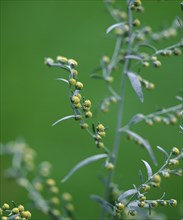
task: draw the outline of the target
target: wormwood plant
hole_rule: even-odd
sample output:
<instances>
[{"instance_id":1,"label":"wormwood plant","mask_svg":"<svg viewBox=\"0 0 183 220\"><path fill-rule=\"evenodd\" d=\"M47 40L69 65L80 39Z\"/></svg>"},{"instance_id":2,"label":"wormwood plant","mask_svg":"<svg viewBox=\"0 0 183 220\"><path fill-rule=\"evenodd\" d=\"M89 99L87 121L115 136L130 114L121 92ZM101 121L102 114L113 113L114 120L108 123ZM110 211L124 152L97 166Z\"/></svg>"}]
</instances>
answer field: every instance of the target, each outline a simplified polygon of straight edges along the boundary
<instances>
[{"instance_id":1,"label":"wormwood plant","mask_svg":"<svg viewBox=\"0 0 183 220\"><path fill-rule=\"evenodd\" d=\"M110 127L101 121L92 120L92 100L84 96L84 86L80 79L80 75L77 70L78 65L77 61L63 56L58 56L55 61L51 58L45 58L45 64L49 66L61 69L64 77L58 79L68 84L69 94L68 100L73 113L62 118L53 123L53 126L67 119L74 119L85 132L89 134L96 148L93 156L89 155L73 167L67 175L62 179L62 183L66 182L76 171L85 166L96 161L101 160L103 165L102 170L107 170L107 176L101 178L104 189L104 196L94 195L90 197L101 206L101 212L98 219L162 219L166 218L153 210L158 206L167 206L174 207L178 204L176 198L170 198L164 193L160 198L156 198L149 196L149 192L163 186L162 176L167 179L173 175L182 176L182 170L180 162L183 157L183 151L173 145L167 152L163 147L156 146L163 155L165 159L158 164L152 148L149 142L145 138L133 131L133 126L138 124L144 121L149 127L156 123L162 123L166 125L173 125L177 124L177 120L181 115L182 104L161 109L149 114L138 113L131 117L127 124L123 123L124 114L123 114L125 94L125 87L126 83L130 83L140 102L144 102L143 89L153 90L155 85L144 78L144 72L148 72L148 67L152 65L155 71L162 66L161 60L161 56L169 57L181 55L181 49L183 46L183 39L170 46L163 48L157 43L174 37L181 33L182 25L182 20L178 17L174 20L170 26L158 32L153 32L150 26L143 26L137 17L138 13L142 13L144 10L141 0L126 0L126 6L123 10L119 9L119 2L116 3L112 0L105 0L105 4L108 11L114 20L114 24L107 29L107 34L113 34L116 42L112 57L103 56L100 61L100 67L95 72L91 74L91 77L105 81L107 90L109 95L101 100L100 107L101 112L108 113L111 104L117 104L117 114L114 142L112 147L105 143L105 135L111 135ZM12 142L3 146L1 154L11 154L13 157L12 166L6 173L7 177L15 177L19 185L23 186L29 192L29 196L37 209L50 216L50 219L57 220L69 220L76 219L72 202L72 196L66 192L60 192L59 186L54 179L50 177L50 172L51 164L45 161L40 164L35 173L34 160L35 152L29 146L23 142ZM155 166L152 170L148 160L141 159L147 171L147 179L143 173L139 170L140 185L136 185L132 183L128 190L119 189L118 183L114 182L114 177L116 169L119 147L124 148L126 147L121 140L122 134L126 135L128 139L134 141L148 152L149 157ZM3 220L9 219L27 219L31 217L30 211L25 211L23 205L17 205L13 202L14 208L10 208L9 204L5 203L2 207L1 212ZM119 92L114 88L113 83L116 72L121 75ZM34 176L32 179L27 175L34 170ZM181 97L177 96L178 101L182 101ZM180 125L180 133L183 129Z\"/></svg>"}]
</instances>

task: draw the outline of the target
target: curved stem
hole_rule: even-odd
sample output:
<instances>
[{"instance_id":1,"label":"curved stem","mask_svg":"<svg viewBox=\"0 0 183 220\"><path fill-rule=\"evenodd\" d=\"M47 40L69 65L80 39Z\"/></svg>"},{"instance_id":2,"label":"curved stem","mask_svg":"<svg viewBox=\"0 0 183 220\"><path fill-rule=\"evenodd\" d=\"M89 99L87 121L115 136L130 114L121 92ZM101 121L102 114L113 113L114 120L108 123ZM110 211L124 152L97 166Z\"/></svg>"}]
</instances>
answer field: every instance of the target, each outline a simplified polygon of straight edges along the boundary
<instances>
[{"instance_id":1,"label":"curved stem","mask_svg":"<svg viewBox=\"0 0 183 220\"><path fill-rule=\"evenodd\" d=\"M119 131L119 130L121 127L123 116L124 95L125 91L125 81L127 73L129 66L130 60L128 59L126 59L122 73L120 89L120 97L121 97L118 103L117 123L115 133L114 146L112 152L111 159L110 157L111 162L115 165L116 164L117 156L121 138L121 134ZM130 29L129 32L129 40L127 50L127 55L130 55L131 51L132 39L132 12L130 8L130 0L129 1L127 0L128 10L128 21ZM108 201L109 201L110 191L110 189L114 173L114 171L112 170L110 170L108 176L105 191L105 200ZM105 209L102 210L101 219L105 219L105 215L106 213Z\"/></svg>"}]
</instances>

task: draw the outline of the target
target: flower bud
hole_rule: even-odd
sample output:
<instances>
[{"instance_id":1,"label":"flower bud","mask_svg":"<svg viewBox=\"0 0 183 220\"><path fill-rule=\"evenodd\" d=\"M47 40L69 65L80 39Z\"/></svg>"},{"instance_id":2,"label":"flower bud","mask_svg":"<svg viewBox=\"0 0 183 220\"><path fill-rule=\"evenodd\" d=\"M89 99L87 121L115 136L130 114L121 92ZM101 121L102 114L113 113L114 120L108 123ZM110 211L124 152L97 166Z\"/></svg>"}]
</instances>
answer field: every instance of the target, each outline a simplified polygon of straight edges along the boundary
<instances>
[{"instance_id":1,"label":"flower bud","mask_svg":"<svg viewBox=\"0 0 183 220\"><path fill-rule=\"evenodd\" d=\"M57 59L57 61L63 64L67 64L68 60L67 58L62 56L58 56Z\"/></svg>"},{"instance_id":2,"label":"flower bud","mask_svg":"<svg viewBox=\"0 0 183 220\"><path fill-rule=\"evenodd\" d=\"M76 85L75 86L77 90L81 90L83 88L83 84L80 82L76 82Z\"/></svg>"},{"instance_id":3,"label":"flower bud","mask_svg":"<svg viewBox=\"0 0 183 220\"><path fill-rule=\"evenodd\" d=\"M74 59L70 59L69 58L68 63L71 67L75 67L78 66L77 60L76 62Z\"/></svg>"}]
</instances>

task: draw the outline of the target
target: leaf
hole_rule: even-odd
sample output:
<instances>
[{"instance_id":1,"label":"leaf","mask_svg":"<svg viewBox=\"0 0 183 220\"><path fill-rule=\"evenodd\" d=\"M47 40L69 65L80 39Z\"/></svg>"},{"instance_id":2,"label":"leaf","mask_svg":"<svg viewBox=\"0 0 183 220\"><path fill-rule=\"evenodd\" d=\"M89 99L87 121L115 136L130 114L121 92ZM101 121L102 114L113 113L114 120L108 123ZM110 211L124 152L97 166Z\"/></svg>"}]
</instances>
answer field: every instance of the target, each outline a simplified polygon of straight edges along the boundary
<instances>
[{"instance_id":1,"label":"leaf","mask_svg":"<svg viewBox=\"0 0 183 220\"><path fill-rule=\"evenodd\" d=\"M144 181L142 172L143 171L139 170L139 176L141 184L143 184Z\"/></svg>"},{"instance_id":2,"label":"leaf","mask_svg":"<svg viewBox=\"0 0 183 220\"><path fill-rule=\"evenodd\" d=\"M126 55L125 58L128 59L133 59L142 61L143 60L140 56L132 55Z\"/></svg>"},{"instance_id":3,"label":"leaf","mask_svg":"<svg viewBox=\"0 0 183 220\"><path fill-rule=\"evenodd\" d=\"M157 147L165 156L166 157L168 158L169 156L166 150L165 151L162 147L158 146Z\"/></svg>"},{"instance_id":4,"label":"leaf","mask_svg":"<svg viewBox=\"0 0 183 220\"><path fill-rule=\"evenodd\" d=\"M125 22L119 22L121 23L117 23L112 25L108 28L107 28L106 32L107 34L113 30L114 28L122 26L124 23Z\"/></svg>"},{"instance_id":5,"label":"leaf","mask_svg":"<svg viewBox=\"0 0 183 220\"><path fill-rule=\"evenodd\" d=\"M148 152L151 159L156 166L157 164L156 159L153 152L151 147L149 143L146 140L136 133L129 130L124 130L124 132L125 132L131 136L135 138L134 139L139 141L146 149Z\"/></svg>"},{"instance_id":6,"label":"leaf","mask_svg":"<svg viewBox=\"0 0 183 220\"><path fill-rule=\"evenodd\" d=\"M147 170L148 178L149 179L152 177L153 173L151 167L148 162L147 162L144 160L141 161L145 164Z\"/></svg>"},{"instance_id":7,"label":"leaf","mask_svg":"<svg viewBox=\"0 0 183 220\"><path fill-rule=\"evenodd\" d=\"M145 119L145 116L143 114L139 113L139 114L134 115L129 122L128 125L131 126L139 122L144 119Z\"/></svg>"},{"instance_id":8,"label":"leaf","mask_svg":"<svg viewBox=\"0 0 183 220\"><path fill-rule=\"evenodd\" d=\"M117 200L120 202L121 202L128 197L133 195L137 193L138 191L135 189L132 189L128 190L124 192L119 196Z\"/></svg>"},{"instance_id":9,"label":"leaf","mask_svg":"<svg viewBox=\"0 0 183 220\"><path fill-rule=\"evenodd\" d=\"M51 125L53 126L57 124L62 121L67 120L67 119L75 117L75 115L68 115L70 116L66 116L58 120Z\"/></svg>"},{"instance_id":10,"label":"leaf","mask_svg":"<svg viewBox=\"0 0 183 220\"><path fill-rule=\"evenodd\" d=\"M68 85L69 83L69 81L63 78L58 78L56 79L67 83Z\"/></svg>"},{"instance_id":11,"label":"leaf","mask_svg":"<svg viewBox=\"0 0 183 220\"><path fill-rule=\"evenodd\" d=\"M128 72L128 76L130 81L133 88L140 100L142 103L144 100L144 98L142 90L141 83L137 75L131 72Z\"/></svg>"},{"instance_id":12,"label":"leaf","mask_svg":"<svg viewBox=\"0 0 183 220\"><path fill-rule=\"evenodd\" d=\"M96 73L90 75L91 78L100 79L104 79L104 77L98 74L94 74Z\"/></svg>"},{"instance_id":13,"label":"leaf","mask_svg":"<svg viewBox=\"0 0 183 220\"><path fill-rule=\"evenodd\" d=\"M91 199L92 199L98 203L100 205L105 208L106 211L112 215L114 215L115 214L113 208L113 206L108 202L99 196L97 195L91 195Z\"/></svg>"},{"instance_id":14,"label":"leaf","mask_svg":"<svg viewBox=\"0 0 183 220\"><path fill-rule=\"evenodd\" d=\"M85 166L88 164L89 164L103 158L105 158L109 156L106 154L97 154L99 155L95 155L87 158L80 162L72 168L70 172L63 178L61 182L64 182L68 180L76 171Z\"/></svg>"},{"instance_id":15,"label":"leaf","mask_svg":"<svg viewBox=\"0 0 183 220\"><path fill-rule=\"evenodd\" d=\"M183 97L177 96L176 95L176 99L180 101L183 101Z\"/></svg>"}]
</instances>

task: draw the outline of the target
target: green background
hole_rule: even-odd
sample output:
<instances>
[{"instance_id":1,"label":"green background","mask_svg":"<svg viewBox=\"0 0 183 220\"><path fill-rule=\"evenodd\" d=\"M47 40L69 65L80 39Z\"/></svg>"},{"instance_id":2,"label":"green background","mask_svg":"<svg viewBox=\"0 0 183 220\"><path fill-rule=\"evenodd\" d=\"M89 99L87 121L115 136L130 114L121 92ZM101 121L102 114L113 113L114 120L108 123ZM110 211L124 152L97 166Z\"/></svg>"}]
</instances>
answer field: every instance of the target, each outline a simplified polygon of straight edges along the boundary
<instances>
[{"instance_id":1,"label":"green background","mask_svg":"<svg viewBox=\"0 0 183 220\"><path fill-rule=\"evenodd\" d=\"M58 77L65 77L65 71L44 66L44 57L56 58L59 54L77 60L79 64L79 78L84 84L83 96L92 100L93 106L97 105L101 98L108 94L104 83L90 78L91 71L99 65L100 58L104 55L111 56L114 45L114 38L105 34L106 29L114 22L107 12L102 1L93 0L87 1L51 1L35 1L19 1L1 0L1 142L5 143L18 138L24 138L29 145L37 151L37 163L46 160L53 164L52 176L59 181L79 161L89 156L99 153L89 136L79 128L78 124L71 120L66 121L54 127L50 124L62 117L73 113L69 106L67 85L54 79ZM168 107L179 103L174 97L179 94L182 84L182 57L161 58L161 59L163 64L161 69L148 68L144 73L144 77L156 84L156 89L152 92L144 91L145 104L140 103L131 87L127 81L125 99L124 124L136 113L142 112L146 114L153 112L158 107ZM98 219L100 212L100 207L88 198L90 194L103 194L103 188L97 178L101 162L96 163L84 168L77 173L67 182L61 185L61 190L72 193L76 210L77 219ZM140 159L150 160L146 152L137 145L123 137L118 159L118 163L115 181L121 189L127 190L134 184L139 185L138 170L146 171ZM179 1L144 1L145 14L136 14L144 25L150 25L154 31L158 31L163 27L168 25L177 15L181 16ZM134 128L137 132L150 141L160 165L163 157L156 148L157 144L169 150L174 146L181 147L182 141L178 125L173 126L155 125L150 129L143 123ZM16 186L15 181L8 181L1 178L1 203L6 202L10 203L12 199L18 203L26 203L27 192ZM182 181L177 176L164 181L162 188L152 193L152 199L160 198L164 191L167 193L167 198L174 198L181 202ZM116 106L112 106L107 114L99 114L92 120L96 122L100 121L109 127L105 142L111 149L116 119ZM159 211L167 213L170 219L180 219L180 204L178 208L159 208ZM178 37L161 43L156 47L161 48L177 42ZM1 169L4 170L10 163L9 157L1 158ZM39 220L48 218L36 211L32 211L33 219ZM116 80L113 85L118 89L118 81Z\"/></svg>"}]
</instances>

